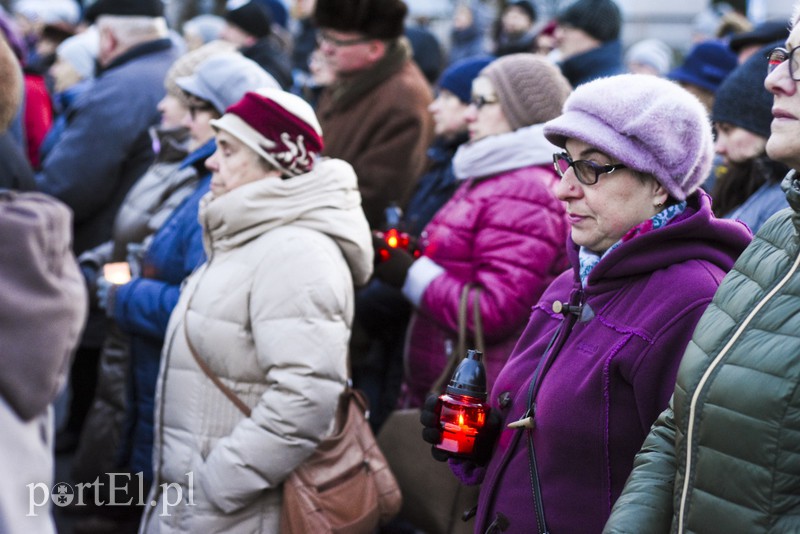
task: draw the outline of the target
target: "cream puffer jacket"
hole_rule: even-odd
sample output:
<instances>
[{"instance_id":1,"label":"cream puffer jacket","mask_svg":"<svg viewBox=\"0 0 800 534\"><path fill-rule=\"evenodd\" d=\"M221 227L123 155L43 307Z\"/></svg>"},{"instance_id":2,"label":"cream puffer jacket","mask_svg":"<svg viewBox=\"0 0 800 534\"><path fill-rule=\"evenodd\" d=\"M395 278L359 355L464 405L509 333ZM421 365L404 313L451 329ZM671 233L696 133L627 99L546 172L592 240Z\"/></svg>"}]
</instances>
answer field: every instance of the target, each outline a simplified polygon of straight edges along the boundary
<instances>
[{"instance_id":1,"label":"cream puffer jacket","mask_svg":"<svg viewBox=\"0 0 800 534\"><path fill-rule=\"evenodd\" d=\"M157 389L154 458L155 480L141 527L144 532L278 532L282 481L312 453L318 443L331 431L337 399L346 381L346 355L351 330L354 285L364 284L371 274L373 253L369 228L362 209L355 175L349 163L331 159L319 161L313 172L286 180L266 179L245 185L217 198L204 196L199 210L209 260L191 276L170 319ZM201 370L187 346L186 335L208 366L253 410L246 418Z\"/></svg>"}]
</instances>

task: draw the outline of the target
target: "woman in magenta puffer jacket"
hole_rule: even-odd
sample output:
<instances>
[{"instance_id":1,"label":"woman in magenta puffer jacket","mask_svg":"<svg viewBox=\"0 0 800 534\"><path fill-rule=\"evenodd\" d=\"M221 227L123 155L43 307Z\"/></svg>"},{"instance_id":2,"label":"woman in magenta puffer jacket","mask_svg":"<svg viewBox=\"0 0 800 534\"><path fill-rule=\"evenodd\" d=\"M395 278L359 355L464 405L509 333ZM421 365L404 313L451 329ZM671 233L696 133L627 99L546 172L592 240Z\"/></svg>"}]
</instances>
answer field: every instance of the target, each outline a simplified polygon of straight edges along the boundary
<instances>
[{"instance_id":1,"label":"woman in magenta puffer jacket","mask_svg":"<svg viewBox=\"0 0 800 534\"><path fill-rule=\"evenodd\" d=\"M419 406L446 365L449 350L457 341L459 299L463 288L469 282L481 288L480 301L487 352L484 356L490 388L512 350L531 309L549 283L567 267L565 246L568 227L562 202L556 198L553 189L558 180L552 165L553 146L544 137L541 124L559 115L563 103L571 89L565 78L547 61L531 54L515 54L498 59L485 68L474 82L472 103L467 112L470 141L459 148L453 160L455 176L463 182L450 201L435 215L420 237L421 257L409 267L402 290L415 307L406 339L406 367L401 403L405 406ZM468 331L471 335L473 326L470 319Z\"/></svg>"}]
</instances>

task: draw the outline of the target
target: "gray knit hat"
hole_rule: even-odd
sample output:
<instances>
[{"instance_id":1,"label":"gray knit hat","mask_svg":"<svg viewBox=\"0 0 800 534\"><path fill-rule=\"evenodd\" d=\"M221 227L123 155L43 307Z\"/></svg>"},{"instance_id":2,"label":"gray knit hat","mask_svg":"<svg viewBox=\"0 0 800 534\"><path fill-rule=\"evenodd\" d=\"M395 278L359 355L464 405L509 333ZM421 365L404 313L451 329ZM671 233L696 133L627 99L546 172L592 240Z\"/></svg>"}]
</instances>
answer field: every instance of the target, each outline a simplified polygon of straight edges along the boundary
<instances>
[{"instance_id":1,"label":"gray knit hat","mask_svg":"<svg viewBox=\"0 0 800 534\"><path fill-rule=\"evenodd\" d=\"M492 62L481 71L480 75L490 79L498 96L502 110L514 130L526 126L543 123L560 115L564 102L571 91L571 86L560 70L544 57L529 53L520 53L504 56Z\"/></svg>"},{"instance_id":2,"label":"gray knit hat","mask_svg":"<svg viewBox=\"0 0 800 534\"><path fill-rule=\"evenodd\" d=\"M80 75L82 80L94 78L96 62L99 50L99 33L94 25L86 30L66 39L58 45L56 52L57 56L70 64Z\"/></svg>"},{"instance_id":3,"label":"gray knit hat","mask_svg":"<svg viewBox=\"0 0 800 534\"><path fill-rule=\"evenodd\" d=\"M764 86L764 80L767 74L768 62L766 55L768 50L778 46L782 46L783 41L776 41L755 53L746 61L731 72L717 90L712 112L712 119L716 122L725 122L744 129L765 138L769 138L771 131L773 96Z\"/></svg>"}]
</instances>

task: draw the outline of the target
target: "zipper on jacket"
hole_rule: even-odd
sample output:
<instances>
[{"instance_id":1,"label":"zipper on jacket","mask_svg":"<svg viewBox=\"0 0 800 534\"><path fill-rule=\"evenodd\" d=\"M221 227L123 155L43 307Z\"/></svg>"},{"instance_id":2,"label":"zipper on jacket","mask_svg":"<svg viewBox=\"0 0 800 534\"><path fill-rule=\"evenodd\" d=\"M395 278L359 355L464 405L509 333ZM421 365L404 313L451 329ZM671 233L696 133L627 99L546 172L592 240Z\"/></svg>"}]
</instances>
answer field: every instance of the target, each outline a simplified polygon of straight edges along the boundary
<instances>
[{"instance_id":1,"label":"zipper on jacket","mask_svg":"<svg viewBox=\"0 0 800 534\"><path fill-rule=\"evenodd\" d=\"M755 306L712 362L702 376L692 396L689 408L689 420L686 435L686 457L683 486L681 492L677 533L683 534L685 526L684 527L688 493L689 481L691 477L692 461L692 442L694 438L694 431L697 405L701 394L710 376L719 365L734 344L739 338L753 319L761 310L767 302L777 294L789 281L800 265L800 254L798 254L791 268L781 281Z\"/></svg>"}]
</instances>

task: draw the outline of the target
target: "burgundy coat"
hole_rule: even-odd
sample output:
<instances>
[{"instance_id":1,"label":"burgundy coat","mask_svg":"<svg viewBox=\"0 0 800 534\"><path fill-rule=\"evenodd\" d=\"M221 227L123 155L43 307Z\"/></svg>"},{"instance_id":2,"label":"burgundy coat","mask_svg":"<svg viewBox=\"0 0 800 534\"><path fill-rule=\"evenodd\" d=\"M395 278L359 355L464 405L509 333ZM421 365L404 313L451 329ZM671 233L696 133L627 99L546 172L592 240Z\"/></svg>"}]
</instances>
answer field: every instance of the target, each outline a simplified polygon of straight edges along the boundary
<instances>
[{"instance_id":1,"label":"burgundy coat","mask_svg":"<svg viewBox=\"0 0 800 534\"><path fill-rule=\"evenodd\" d=\"M551 165L524 167L484 178L465 181L447 204L443 206L426 227L421 238L424 255L446 270L428 285L409 326L406 348L406 373L402 405L419 406L446 364L446 347L457 343L458 312L461 290L469 281L483 288L480 303L487 352L484 357L490 387L514 346L532 306L551 281L567 267L565 244L568 230L563 203L556 198L553 189L558 179ZM474 331L470 313L468 332L471 338Z\"/></svg>"},{"instance_id":2,"label":"burgundy coat","mask_svg":"<svg viewBox=\"0 0 800 534\"><path fill-rule=\"evenodd\" d=\"M592 271L583 290L578 279L578 247L570 242L569 252L573 270L558 276L533 309L527 327L490 395L491 407L501 415L504 427L484 476L474 530L481 533L502 513L510 522L509 532L535 532L537 522L532 495L527 435L523 435L515 448L510 448L514 433L526 431L506 429L506 423L520 419L526 410L529 386L535 370L557 328L564 325L545 362L537 383L533 434L547 526L552 533L600 533L631 470L634 457L655 419L668 404L680 360L696 325L725 274L751 239L744 224L712 217L709 195L699 192L689 196L687 209L668 225L625 242L602 259ZM465 462L453 468L466 483L481 480L481 470ZM554 313L554 301L582 304L580 315Z\"/></svg>"}]
</instances>

